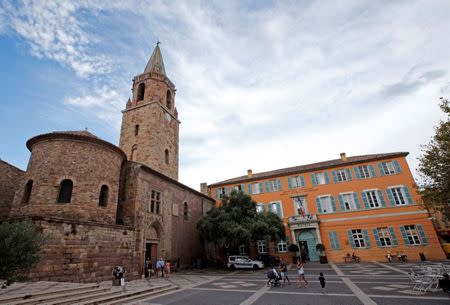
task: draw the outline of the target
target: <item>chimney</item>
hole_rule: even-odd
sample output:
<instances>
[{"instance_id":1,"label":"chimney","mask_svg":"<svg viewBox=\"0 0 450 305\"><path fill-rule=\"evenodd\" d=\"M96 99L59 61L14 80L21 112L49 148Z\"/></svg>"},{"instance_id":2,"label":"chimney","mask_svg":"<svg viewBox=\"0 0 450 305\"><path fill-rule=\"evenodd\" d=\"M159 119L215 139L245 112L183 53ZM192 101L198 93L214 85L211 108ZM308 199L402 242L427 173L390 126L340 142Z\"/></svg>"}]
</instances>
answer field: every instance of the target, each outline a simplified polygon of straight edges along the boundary
<instances>
[{"instance_id":1,"label":"chimney","mask_svg":"<svg viewBox=\"0 0 450 305\"><path fill-rule=\"evenodd\" d=\"M248 169L247 171L247 175L249 178L253 176L252 169Z\"/></svg>"},{"instance_id":2,"label":"chimney","mask_svg":"<svg viewBox=\"0 0 450 305\"><path fill-rule=\"evenodd\" d=\"M208 186L206 182L204 182L200 184L200 192L206 195L209 195L208 188Z\"/></svg>"},{"instance_id":3,"label":"chimney","mask_svg":"<svg viewBox=\"0 0 450 305\"><path fill-rule=\"evenodd\" d=\"M342 161L346 161L347 160L346 153L344 152L342 153L340 153L340 157Z\"/></svg>"}]
</instances>

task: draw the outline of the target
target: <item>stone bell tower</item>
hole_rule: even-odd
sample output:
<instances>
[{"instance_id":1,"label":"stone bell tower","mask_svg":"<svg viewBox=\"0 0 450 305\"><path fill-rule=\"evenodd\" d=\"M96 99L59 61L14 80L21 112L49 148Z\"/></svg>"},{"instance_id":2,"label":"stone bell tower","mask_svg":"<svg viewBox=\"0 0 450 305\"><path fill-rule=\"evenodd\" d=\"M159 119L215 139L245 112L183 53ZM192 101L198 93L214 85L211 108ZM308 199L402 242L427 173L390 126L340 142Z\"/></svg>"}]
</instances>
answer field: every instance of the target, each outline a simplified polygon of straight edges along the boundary
<instances>
[{"instance_id":1,"label":"stone bell tower","mask_svg":"<svg viewBox=\"0 0 450 305\"><path fill-rule=\"evenodd\" d=\"M132 94L132 99L129 99L126 105L126 109L122 111L123 115L120 139L120 148L126 153L129 160L141 163L173 179L178 180L179 129L178 113L175 107L175 87L166 74L160 48L158 42L147 64L143 73L133 77Z\"/></svg>"}]
</instances>

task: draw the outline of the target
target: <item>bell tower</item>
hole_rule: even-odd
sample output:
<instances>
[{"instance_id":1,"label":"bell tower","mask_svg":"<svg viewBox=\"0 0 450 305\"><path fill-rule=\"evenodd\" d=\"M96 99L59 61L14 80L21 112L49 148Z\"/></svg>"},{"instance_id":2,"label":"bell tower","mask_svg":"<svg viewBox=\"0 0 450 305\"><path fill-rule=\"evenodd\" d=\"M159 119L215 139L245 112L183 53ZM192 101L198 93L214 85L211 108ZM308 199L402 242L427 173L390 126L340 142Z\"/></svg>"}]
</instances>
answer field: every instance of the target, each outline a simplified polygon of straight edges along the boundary
<instances>
[{"instance_id":1,"label":"bell tower","mask_svg":"<svg viewBox=\"0 0 450 305\"><path fill-rule=\"evenodd\" d=\"M132 87L132 97L126 104L126 108L123 113L119 147L126 153L129 160L141 163L173 179L178 180L179 129L178 113L175 107L175 87L166 74L163 60L158 42L147 64L143 73L134 77Z\"/></svg>"}]
</instances>

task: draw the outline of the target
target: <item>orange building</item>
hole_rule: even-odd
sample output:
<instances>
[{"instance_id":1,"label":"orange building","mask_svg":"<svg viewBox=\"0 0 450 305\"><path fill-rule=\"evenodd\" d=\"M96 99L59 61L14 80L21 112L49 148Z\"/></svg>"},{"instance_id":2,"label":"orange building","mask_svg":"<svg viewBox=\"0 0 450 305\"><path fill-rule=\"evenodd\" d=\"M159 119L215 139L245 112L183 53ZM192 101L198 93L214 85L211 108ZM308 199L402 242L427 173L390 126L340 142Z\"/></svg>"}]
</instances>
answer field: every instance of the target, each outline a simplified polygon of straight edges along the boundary
<instances>
[{"instance_id":1,"label":"orange building","mask_svg":"<svg viewBox=\"0 0 450 305\"><path fill-rule=\"evenodd\" d=\"M288 252L288 244L295 243L306 252L310 261L320 260L315 245L321 243L325 246L328 262L342 262L347 253L354 253L364 261L385 261L388 251L393 256L404 251L410 261L416 261L424 257L431 260L446 259L428 212L420 208L417 203L420 198L415 189L415 183L406 160L407 152L376 154L348 157L343 152L340 159L258 173L253 173L249 169L246 176L237 177L209 185L210 196L216 198L216 204L233 189L240 190L251 195L253 200L257 202L257 210L277 213L285 225L287 240L270 243L266 241L257 241L249 247L243 245L239 250L245 254L261 254L268 253L288 259L294 254Z\"/></svg>"}]
</instances>

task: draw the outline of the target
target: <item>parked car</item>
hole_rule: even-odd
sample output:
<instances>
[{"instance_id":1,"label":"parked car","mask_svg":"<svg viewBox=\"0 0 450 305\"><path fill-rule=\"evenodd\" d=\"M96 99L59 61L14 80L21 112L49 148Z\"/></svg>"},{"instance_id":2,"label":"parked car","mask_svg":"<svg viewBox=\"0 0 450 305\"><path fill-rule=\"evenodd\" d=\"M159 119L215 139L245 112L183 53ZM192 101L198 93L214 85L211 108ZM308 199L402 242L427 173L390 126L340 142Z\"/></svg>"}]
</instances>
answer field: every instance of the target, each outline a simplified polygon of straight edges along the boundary
<instances>
[{"instance_id":1,"label":"parked car","mask_svg":"<svg viewBox=\"0 0 450 305\"><path fill-rule=\"evenodd\" d=\"M257 255L256 259L262 261L266 267L278 266L280 262L280 261L279 257L270 255L268 254L262 254L258 256Z\"/></svg>"},{"instance_id":2,"label":"parked car","mask_svg":"<svg viewBox=\"0 0 450 305\"><path fill-rule=\"evenodd\" d=\"M228 257L228 260L227 267L233 270L236 269L242 268L243 269L252 269L256 270L262 268L264 268L264 265L262 261L257 260L253 260L246 256L232 255Z\"/></svg>"}]
</instances>

